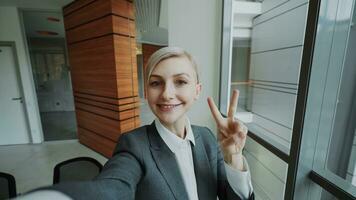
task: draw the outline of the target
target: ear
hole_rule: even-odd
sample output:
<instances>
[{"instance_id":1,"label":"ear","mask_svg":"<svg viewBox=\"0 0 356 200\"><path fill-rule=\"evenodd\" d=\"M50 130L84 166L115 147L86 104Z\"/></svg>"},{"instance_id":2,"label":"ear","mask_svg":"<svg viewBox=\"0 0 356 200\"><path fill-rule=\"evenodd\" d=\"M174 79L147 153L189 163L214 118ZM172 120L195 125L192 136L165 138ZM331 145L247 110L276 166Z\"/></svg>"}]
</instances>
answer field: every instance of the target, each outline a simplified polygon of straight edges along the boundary
<instances>
[{"instance_id":1,"label":"ear","mask_svg":"<svg viewBox=\"0 0 356 200\"><path fill-rule=\"evenodd\" d=\"M199 84L196 84L196 94L194 100L198 100L199 98L200 93L202 89L202 87L201 83L197 83Z\"/></svg>"}]
</instances>

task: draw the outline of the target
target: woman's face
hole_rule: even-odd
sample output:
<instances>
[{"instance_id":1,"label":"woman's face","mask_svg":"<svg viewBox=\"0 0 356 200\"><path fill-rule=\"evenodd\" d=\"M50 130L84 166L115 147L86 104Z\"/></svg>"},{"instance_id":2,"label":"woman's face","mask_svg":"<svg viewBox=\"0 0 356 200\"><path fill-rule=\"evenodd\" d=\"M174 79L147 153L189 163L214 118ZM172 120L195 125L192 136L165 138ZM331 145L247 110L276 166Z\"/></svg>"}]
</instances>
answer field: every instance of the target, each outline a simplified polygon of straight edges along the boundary
<instances>
[{"instance_id":1,"label":"woman's face","mask_svg":"<svg viewBox=\"0 0 356 200\"><path fill-rule=\"evenodd\" d=\"M174 57L163 60L154 68L148 81L147 92L147 99L150 107L153 112L160 120L163 124L171 125L178 121L183 119L184 115L192 105L195 100L197 99L201 89L201 85L197 83L197 78L196 73L191 63L187 57L182 56L180 57Z\"/></svg>"}]
</instances>

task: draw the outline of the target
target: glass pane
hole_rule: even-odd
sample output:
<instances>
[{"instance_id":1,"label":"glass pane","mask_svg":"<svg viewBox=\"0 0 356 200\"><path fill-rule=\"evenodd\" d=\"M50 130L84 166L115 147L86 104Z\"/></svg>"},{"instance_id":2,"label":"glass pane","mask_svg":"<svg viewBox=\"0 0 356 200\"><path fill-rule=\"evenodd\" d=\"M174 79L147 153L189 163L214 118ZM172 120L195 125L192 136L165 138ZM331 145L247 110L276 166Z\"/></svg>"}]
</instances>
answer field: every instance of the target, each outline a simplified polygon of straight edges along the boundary
<instances>
[{"instance_id":1,"label":"glass pane","mask_svg":"<svg viewBox=\"0 0 356 200\"><path fill-rule=\"evenodd\" d=\"M342 200L336 197L332 194L331 193L324 189L319 186L317 186L317 188L319 192L318 194L314 194L314 197L311 198L317 198L323 200ZM316 197L317 196L319 197Z\"/></svg>"},{"instance_id":2,"label":"glass pane","mask_svg":"<svg viewBox=\"0 0 356 200\"><path fill-rule=\"evenodd\" d=\"M336 21L334 37L333 49L331 51L329 65L325 67L326 73L323 103L321 114L321 120L319 137L323 137L318 144L318 152L320 156L317 160L318 167L322 166L341 177L356 185L355 176L356 178L356 165L355 161L356 157L356 104L355 100L356 96L355 88L356 84L356 60L354 54L356 50L356 31L350 18L352 11L351 7L346 5L345 1L341 8L343 14L339 14L338 17L342 17L344 21ZM325 157L325 164L323 159Z\"/></svg>"},{"instance_id":3,"label":"glass pane","mask_svg":"<svg viewBox=\"0 0 356 200\"><path fill-rule=\"evenodd\" d=\"M318 31L315 50L309 89L307 112L311 117L305 123L308 130L303 133L306 134L315 135L315 145L315 151L314 160L312 166L315 171L324 170L334 176L331 181L341 187L346 184L351 185L343 190L351 189L355 191L356 181L356 94L355 88L356 86L356 59L355 55L356 47L356 31L353 20L355 20L354 4L354 0L348 0L330 1L322 2L319 19ZM321 199L334 199L325 192L321 192Z\"/></svg>"},{"instance_id":4,"label":"glass pane","mask_svg":"<svg viewBox=\"0 0 356 200\"><path fill-rule=\"evenodd\" d=\"M62 74L65 70L64 69L65 61L64 54L46 54L47 67L48 67L49 80L61 80L62 78Z\"/></svg>"},{"instance_id":5,"label":"glass pane","mask_svg":"<svg viewBox=\"0 0 356 200\"><path fill-rule=\"evenodd\" d=\"M356 60L354 54L356 50L356 29L352 20L347 17L347 13L352 13L352 7L348 6L341 12L345 13L346 20L338 24L339 29L344 32L344 36L346 36L345 49L344 53L340 55L336 54L334 60L338 58L336 56L341 56L342 63L340 67L334 66L335 68L339 68L338 73L328 77L327 82L338 86L337 91L326 91L326 94L335 93L334 99L330 100L330 108L325 107L325 111L331 111L333 109L331 121L332 121L332 126L326 165L327 169L347 180L356 186L356 105L356 94L355 90L356 86ZM339 43L343 43L342 39Z\"/></svg>"},{"instance_id":6,"label":"glass pane","mask_svg":"<svg viewBox=\"0 0 356 200\"><path fill-rule=\"evenodd\" d=\"M321 199L324 200L342 200L338 198L333 195L327 191L323 189L321 195Z\"/></svg>"},{"instance_id":7,"label":"glass pane","mask_svg":"<svg viewBox=\"0 0 356 200\"><path fill-rule=\"evenodd\" d=\"M34 61L35 65L33 65L34 71L36 77L38 89L41 89L43 85L48 79L48 74L46 65L44 56L43 54L35 53L34 54Z\"/></svg>"},{"instance_id":8,"label":"glass pane","mask_svg":"<svg viewBox=\"0 0 356 200\"><path fill-rule=\"evenodd\" d=\"M239 105L237 117L248 124L249 130L258 135L287 154L289 154L294 118L299 79L299 74L300 70L308 7L308 3L302 3L298 4L292 1L233 1L233 18L232 22L233 32L233 42L231 62L230 87L230 94L235 88L240 91ZM291 21L293 21L293 26L289 26ZM254 17L246 16L250 15Z\"/></svg>"},{"instance_id":9,"label":"glass pane","mask_svg":"<svg viewBox=\"0 0 356 200\"><path fill-rule=\"evenodd\" d=\"M240 90L239 102L236 117L245 123L250 131L283 152L288 155L291 141L299 81L299 76L301 65L308 8L309 4L305 1L232 1L232 18L231 27L232 31L231 60L231 66L222 65L222 79L221 96L226 96L226 99L221 99L221 112L225 112L230 96L224 94L224 89L228 90L227 94L231 94L234 89ZM285 193L288 164L250 138L247 138L244 155L249 162L254 187L257 199L284 199ZM227 73L225 75L225 67L230 67Z\"/></svg>"},{"instance_id":10,"label":"glass pane","mask_svg":"<svg viewBox=\"0 0 356 200\"><path fill-rule=\"evenodd\" d=\"M252 110L247 105L249 93L248 94L250 88L249 75L249 65L250 51L251 51L250 47L234 47L232 50L232 58L231 79L231 90L235 90L235 89L239 90L239 101L238 103L239 111L244 111L244 110L248 111Z\"/></svg>"},{"instance_id":11,"label":"glass pane","mask_svg":"<svg viewBox=\"0 0 356 200\"><path fill-rule=\"evenodd\" d=\"M254 189L256 200L283 200L284 198L285 189L287 176L288 164L286 163L268 150L253 140L247 137L246 145L243 154L247 161L249 165L251 173L252 184Z\"/></svg>"}]
</instances>

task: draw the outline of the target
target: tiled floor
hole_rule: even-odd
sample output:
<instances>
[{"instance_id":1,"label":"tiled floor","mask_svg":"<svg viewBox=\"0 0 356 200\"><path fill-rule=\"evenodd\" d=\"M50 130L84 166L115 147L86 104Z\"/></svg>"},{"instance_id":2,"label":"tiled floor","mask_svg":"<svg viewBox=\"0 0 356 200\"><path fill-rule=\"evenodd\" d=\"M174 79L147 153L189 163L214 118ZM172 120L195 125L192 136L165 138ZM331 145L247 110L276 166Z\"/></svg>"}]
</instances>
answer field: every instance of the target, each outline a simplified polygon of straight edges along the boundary
<instances>
[{"instance_id":1,"label":"tiled floor","mask_svg":"<svg viewBox=\"0 0 356 200\"><path fill-rule=\"evenodd\" d=\"M60 162L74 157L85 156L91 157L96 159L103 164L108 160L101 155L80 144L77 140L67 140L63 141L45 142L41 144L15 145L0 146L0 171L12 174L16 178L17 192L19 193L23 193L42 186L51 185L53 180L53 170L55 165Z\"/></svg>"}]
</instances>

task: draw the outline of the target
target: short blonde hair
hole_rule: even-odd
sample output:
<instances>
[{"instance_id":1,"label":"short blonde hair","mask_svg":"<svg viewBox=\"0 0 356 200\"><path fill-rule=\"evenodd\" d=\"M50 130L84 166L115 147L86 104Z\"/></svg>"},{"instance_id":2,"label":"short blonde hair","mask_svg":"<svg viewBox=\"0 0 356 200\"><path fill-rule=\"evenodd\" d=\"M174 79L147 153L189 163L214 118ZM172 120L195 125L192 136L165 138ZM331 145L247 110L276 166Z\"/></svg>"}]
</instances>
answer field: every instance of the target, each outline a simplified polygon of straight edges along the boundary
<instances>
[{"instance_id":1,"label":"short blonde hair","mask_svg":"<svg viewBox=\"0 0 356 200\"><path fill-rule=\"evenodd\" d=\"M158 50L154 53L152 54L147 63L146 68L145 75L146 83L148 84L149 79L155 67L162 61L169 58L178 57L186 57L191 62L192 66L196 73L197 83L199 83L198 67L193 57L187 52L183 49L179 47L165 47Z\"/></svg>"}]
</instances>

